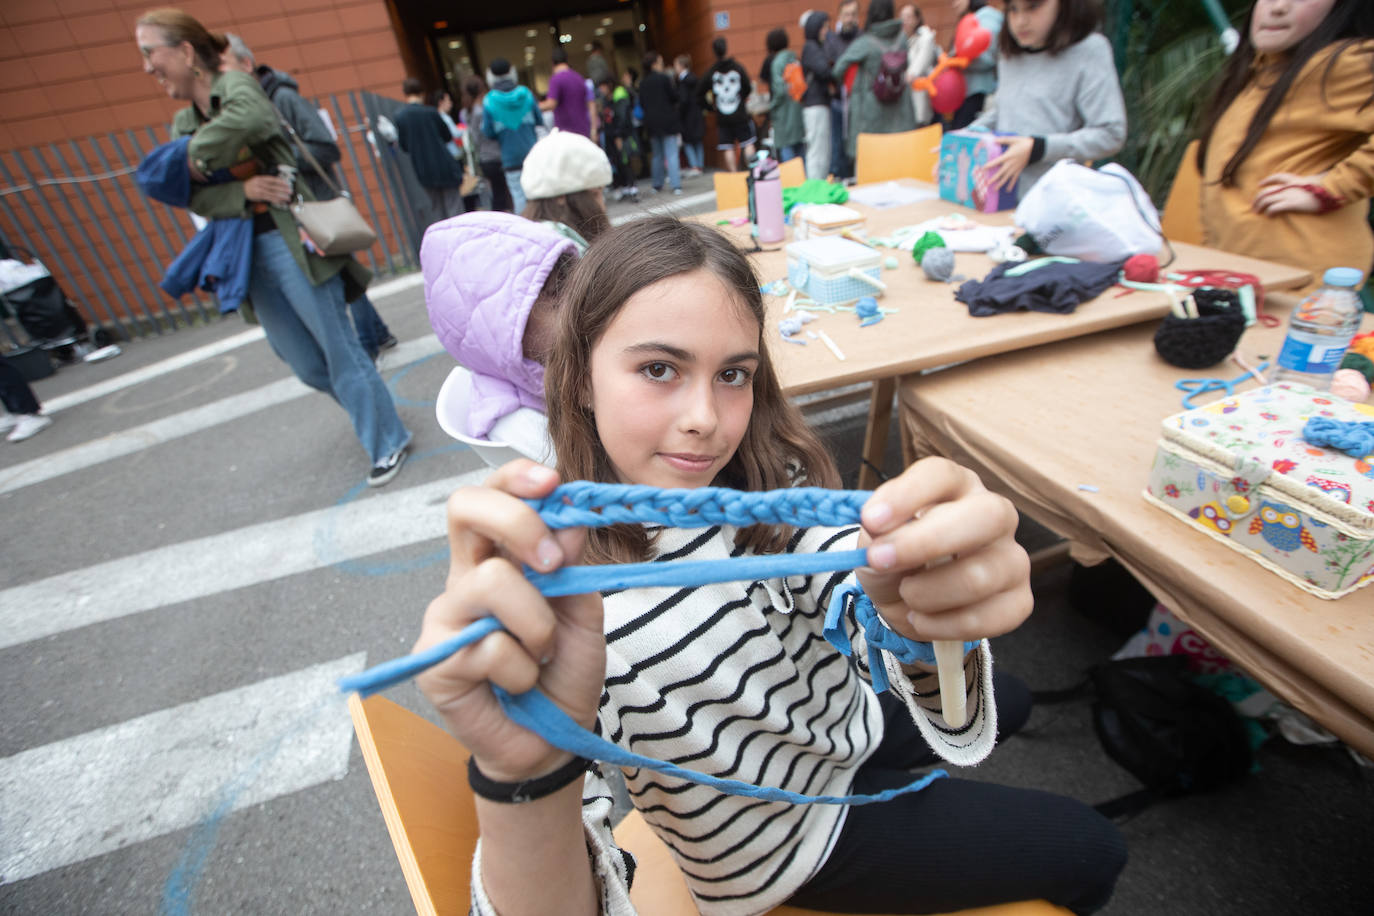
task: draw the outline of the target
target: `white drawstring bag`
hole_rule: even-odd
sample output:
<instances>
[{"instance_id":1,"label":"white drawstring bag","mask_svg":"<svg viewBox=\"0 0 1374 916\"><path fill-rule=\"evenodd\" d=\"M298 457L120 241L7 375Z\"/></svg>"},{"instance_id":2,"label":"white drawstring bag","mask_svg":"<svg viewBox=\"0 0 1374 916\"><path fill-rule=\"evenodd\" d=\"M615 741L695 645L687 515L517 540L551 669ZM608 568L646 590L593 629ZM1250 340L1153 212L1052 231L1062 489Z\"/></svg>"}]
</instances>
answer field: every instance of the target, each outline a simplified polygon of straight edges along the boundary
<instances>
[{"instance_id":1,"label":"white drawstring bag","mask_svg":"<svg viewBox=\"0 0 1374 916\"><path fill-rule=\"evenodd\" d=\"M1127 169L1113 162L1095 170L1066 159L1056 162L1025 195L1015 211L1015 223L1024 229L1047 254L1075 257L1085 261L1106 262L1122 260L1136 254L1158 255L1164 243L1158 212L1141 185Z\"/></svg>"}]
</instances>

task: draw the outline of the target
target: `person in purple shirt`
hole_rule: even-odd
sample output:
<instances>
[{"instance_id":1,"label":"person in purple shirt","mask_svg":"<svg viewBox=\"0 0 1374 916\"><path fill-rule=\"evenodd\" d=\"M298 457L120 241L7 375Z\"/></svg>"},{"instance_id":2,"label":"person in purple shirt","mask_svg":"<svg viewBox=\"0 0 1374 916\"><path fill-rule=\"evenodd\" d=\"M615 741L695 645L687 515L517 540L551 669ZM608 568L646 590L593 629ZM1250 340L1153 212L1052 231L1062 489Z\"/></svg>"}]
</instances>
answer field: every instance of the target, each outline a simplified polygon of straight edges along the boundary
<instances>
[{"instance_id":1,"label":"person in purple shirt","mask_svg":"<svg viewBox=\"0 0 1374 916\"><path fill-rule=\"evenodd\" d=\"M570 67L565 49L560 45L553 49L551 57L554 66L546 98L539 103L542 110L552 110L554 114L554 124L558 129L587 136L595 142L598 138L594 128L596 122L594 96L585 78Z\"/></svg>"}]
</instances>

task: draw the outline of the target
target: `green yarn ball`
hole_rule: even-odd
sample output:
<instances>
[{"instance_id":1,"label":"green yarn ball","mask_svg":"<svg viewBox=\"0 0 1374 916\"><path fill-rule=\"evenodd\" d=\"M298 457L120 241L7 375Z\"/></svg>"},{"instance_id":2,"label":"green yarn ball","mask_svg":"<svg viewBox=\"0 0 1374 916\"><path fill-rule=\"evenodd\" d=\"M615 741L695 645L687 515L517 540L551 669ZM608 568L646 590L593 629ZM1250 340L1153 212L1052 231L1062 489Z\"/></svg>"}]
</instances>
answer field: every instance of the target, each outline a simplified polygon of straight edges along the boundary
<instances>
[{"instance_id":1,"label":"green yarn ball","mask_svg":"<svg viewBox=\"0 0 1374 916\"><path fill-rule=\"evenodd\" d=\"M1341 369L1354 369L1358 371L1369 381L1374 385L1374 362L1362 354L1355 352L1347 352L1344 356L1340 365Z\"/></svg>"},{"instance_id":2,"label":"green yarn ball","mask_svg":"<svg viewBox=\"0 0 1374 916\"><path fill-rule=\"evenodd\" d=\"M945 248L946 244L942 237L936 232L927 230L918 240L913 247L912 252L915 262L920 266L926 253L934 248Z\"/></svg>"}]
</instances>

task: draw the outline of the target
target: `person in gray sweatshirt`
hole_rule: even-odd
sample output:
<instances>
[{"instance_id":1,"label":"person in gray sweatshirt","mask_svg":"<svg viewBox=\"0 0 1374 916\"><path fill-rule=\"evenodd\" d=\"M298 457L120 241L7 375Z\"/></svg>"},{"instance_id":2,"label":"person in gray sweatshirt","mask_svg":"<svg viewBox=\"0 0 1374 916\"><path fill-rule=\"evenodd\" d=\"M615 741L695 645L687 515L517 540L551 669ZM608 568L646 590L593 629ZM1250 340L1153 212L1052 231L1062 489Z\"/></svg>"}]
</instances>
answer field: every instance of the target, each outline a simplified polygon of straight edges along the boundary
<instances>
[{"instance_id":1,"label":"person in gray sweatshirt","mask_svg":"<svg viewBox=\"0 0 1374 916\"><path fill-rule=\"evenodd\" d=\"M1124 102L1110 44L1097 30L1102 10L1095 0L1044 0L1038 4L1023 0L1007 0L1006 23L999 38L998 87L987 108L970 126L1015 135L1006 139L1004 153L988 162L984 169L996 187L1010 188L1019 180L1018 195L1023 196L1056 161L1069 158L1082 162L1106 158L1120 150L1126 138L1127 124Z\"/></svg>"}]
</instances>

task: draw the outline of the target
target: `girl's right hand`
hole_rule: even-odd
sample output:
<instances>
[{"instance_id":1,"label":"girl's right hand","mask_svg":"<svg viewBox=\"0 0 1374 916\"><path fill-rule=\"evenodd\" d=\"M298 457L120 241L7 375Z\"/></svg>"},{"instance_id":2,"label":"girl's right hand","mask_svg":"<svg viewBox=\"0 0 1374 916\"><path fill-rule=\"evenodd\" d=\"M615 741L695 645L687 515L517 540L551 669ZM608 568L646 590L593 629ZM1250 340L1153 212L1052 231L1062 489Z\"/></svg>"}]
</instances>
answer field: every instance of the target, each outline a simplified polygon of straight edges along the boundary
<instances>
[{"instance_id":1,"label":"girl's right hand","mask_svg":"<svg viewBox=\"0 0 1374 916\"><path fill-rule=\"evenodd\" d=\"M244 180L244 192L246 200L284 206L292 200L292 191L290 183L280 177L272 175L256 175Z\"/></svg>"},{"instance_id":2,"label":"girl's right hand","mask_svg":"<svg viewBox=\"0 0 1374 916\"><path fill-rule=\"evenodd\" d=\"M523 499L547 496L559 482L555 471L522 459L497 469L484 486L459 489L448 500L447 515L451 560L445 591L428 606L415 652L447 639L477 619L495 615L505 628L458 652L420 675L416 682L488 778L513 783L553 772L570 757L505 717L489 685L495 684L514 694L537 687L584 728L594 723L605 674L602 598L595 593L546 600L523 575L521 563L545 573L580 558L586 540L585 528L552 532Z\"/></svg>"}]
</instances>

